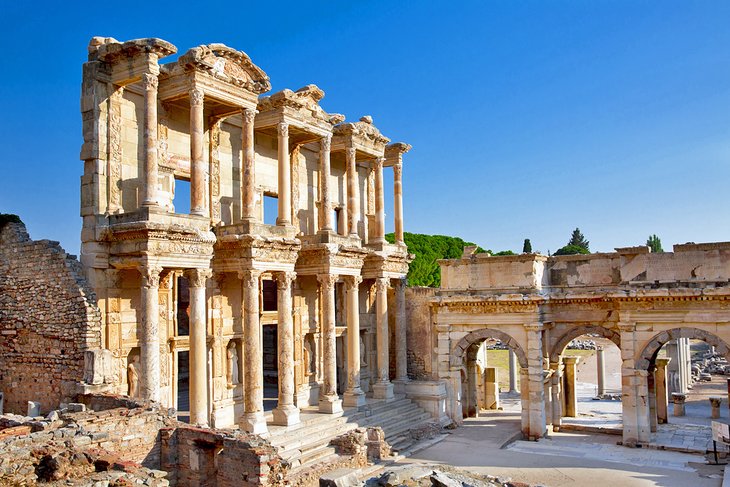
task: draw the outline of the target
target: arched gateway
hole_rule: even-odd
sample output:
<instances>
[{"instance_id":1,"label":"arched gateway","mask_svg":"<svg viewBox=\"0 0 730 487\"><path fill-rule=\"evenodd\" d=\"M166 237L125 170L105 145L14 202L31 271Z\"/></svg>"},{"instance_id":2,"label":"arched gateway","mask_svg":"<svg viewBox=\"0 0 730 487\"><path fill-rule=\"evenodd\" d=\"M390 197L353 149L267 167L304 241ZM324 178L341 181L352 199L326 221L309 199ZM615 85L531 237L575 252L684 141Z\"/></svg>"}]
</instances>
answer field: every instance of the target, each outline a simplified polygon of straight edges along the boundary
<instances>
[{"instance_id":1,"label":"arched gateway","mask_svg":"<svg viewBox=\"0 0 730 487\"><path fill-rule=\"evenodd\" d=\"M425 305L429 310L421 315L430 318L427 323L410 322L411 332L418 332L419 328L432 330L435 347L423 348L424 355L432 354L433 374L447 385L446 414L458 424L462 421L462 377L468 369L470 349L487 339L498 339L517 353L522 375L523 430L525 437L540 438L553 422L564 400L561 388L562 352L571 340L586 333L596 333L613 341L621 350L623 429L624 445L647 444L656 425L657 380L656 355L664 344L679 339L698 339L714 346L718 353L730 356L730 243L676 245L673 252L651 254L646 246L619 249L614 253L549 257L533 254L498 257L467 252L459 259L441 260L442 286Z\"/></svg>"}]
</instances>

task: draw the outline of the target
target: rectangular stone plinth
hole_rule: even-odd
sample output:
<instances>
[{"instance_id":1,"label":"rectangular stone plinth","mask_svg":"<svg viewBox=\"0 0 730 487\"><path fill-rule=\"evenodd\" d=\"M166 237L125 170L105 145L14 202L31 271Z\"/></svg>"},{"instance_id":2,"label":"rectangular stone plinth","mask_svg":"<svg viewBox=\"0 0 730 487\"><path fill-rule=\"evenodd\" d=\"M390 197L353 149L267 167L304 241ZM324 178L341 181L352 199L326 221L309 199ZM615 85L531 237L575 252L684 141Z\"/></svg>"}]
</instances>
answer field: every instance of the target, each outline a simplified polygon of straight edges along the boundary
<instances>
[{"instance_id":1,"label":"rectangular stone plinth","mask_svg":"<svg viewBox=\"0 0 730 487\"><path fill-rule=\"evenodd\" d=\"M393 384L389 382L385 383L377 383L373 385L373 397L377 399L392 400L394 399L394 395Z\"/></svg>"}]
</instances>

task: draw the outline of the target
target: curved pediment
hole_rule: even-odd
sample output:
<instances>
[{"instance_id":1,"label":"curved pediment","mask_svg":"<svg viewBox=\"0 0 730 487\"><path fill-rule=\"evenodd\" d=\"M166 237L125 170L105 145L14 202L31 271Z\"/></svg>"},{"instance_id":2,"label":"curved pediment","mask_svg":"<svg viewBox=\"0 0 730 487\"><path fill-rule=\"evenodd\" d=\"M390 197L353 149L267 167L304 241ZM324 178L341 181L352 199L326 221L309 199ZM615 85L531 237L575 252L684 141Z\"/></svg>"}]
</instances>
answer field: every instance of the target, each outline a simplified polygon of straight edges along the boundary
<instances>
[{"instance_id":1,"label":"curved pediment","mask_svg":"<svg viewBox=\"0 0 730 487\"><path fill-rule=\"evenodd\" d=\"M359 122L354 122L342 123L336 126L333 131L333 135L340 135L357 136L369 139L373 142L383 144L387 144L391 141L387 137L383 136L377 127L373 124L373 120L371 116L367 115L360 118Z\"/></svg>"},{"instance_id":2,"label":"curved pediment","mask_svg":"<svg viewBox=\"0 0 730 487\"><path fill-rule=\"evenodd\" d=\"M216 43L196 47L189 50L179 58L178 65L187 70L201 70L216 78L247 89L257 94L265 92L271 89L269 78L264 71L253 63L247 54L224 45Z\"/></svg>"},{"instance_id":3,"label":"curved pediment","mask_svg":"<svg viewBox=\"0 0 730 487\"><path fill-rule=\"evenodd\" d=\"M344 115L338 114L331 114L322 109L318 102L324 97L324 91L312 83L295 91L286 89L263 98L259 99L258 110L261 112L285 106L300 111L304 111L316 119L328 122L333 125L335 125L344 121Z\"/></svg>"}]
</instances>

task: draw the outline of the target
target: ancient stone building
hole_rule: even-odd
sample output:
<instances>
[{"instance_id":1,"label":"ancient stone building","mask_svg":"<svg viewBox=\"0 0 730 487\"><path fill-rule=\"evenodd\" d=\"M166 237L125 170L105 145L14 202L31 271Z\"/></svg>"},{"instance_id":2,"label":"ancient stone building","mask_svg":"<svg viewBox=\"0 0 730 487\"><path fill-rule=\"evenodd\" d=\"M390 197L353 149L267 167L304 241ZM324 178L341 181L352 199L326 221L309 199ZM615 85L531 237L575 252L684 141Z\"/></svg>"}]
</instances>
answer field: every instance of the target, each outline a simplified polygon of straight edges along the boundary
<instances>
[{"instance_id":1,"label":"ancient stone building","mask_svg":"<svg viewBox=\"0 0 730 487\"><path fill-rule=\"evenodd\" d=\"M474 254L475 248L466 249L462 258L441 261L442 287L438 290L408 290L409 351L424 359L410 366L421 375L444 383L444 410L457 424L478 409L478 349L487 340L498 340L512 350L517 363L514 369L520 376L522 404L522 431L526 437L541 438L549 425L557 429L575 397L575 361L564 358L562 353L571 340L590 332L612 340L621 350L622 400L624 445L648 443L650 434L667 414L667 359L658 359L658 353L664 344L678 343L681 350L688 339L704 340L723 355L730 355L730 243L674 245L674 252L650 253L648 247L619 248L613 253L550 257L534 254L492 257L487 254ZM686 367L686 360L674 356L680 368Z\"/></svg>"},{"instance_id":2,"label":"ancient stone building","mask_svg":"<svg viewBox=\"0 0 730 487\"><path fill-rule=\"evenodd\" d=\"M265 400L276 402L269 424L296 425L301 407L316 406L325 414L364 404L366 395L387 400L407 382L405 303L405 280L409 257L403 238L402 189L402 157L411 147L403 143L390 143L368 116L347 123L342 115L327 113L318 105L325 93L313 85L263 96L270 88L269 77L244 53L216 43L193 48L168 63L163 61L178 50L170 43L153 38L119 42L110 38L91 39L88 62L84 64L81 103L83 126L81 212L83 219L81 260L101 311L101 346L112 353L117 373L110 392L131 394L185 410L189 406L191 423L220 427L237 424L250 433L266 432ZM395 244L385 242L385 197L394 197ZM384 194L384 177L394 177L394 195Z\"/></svg>"}]
</instances>

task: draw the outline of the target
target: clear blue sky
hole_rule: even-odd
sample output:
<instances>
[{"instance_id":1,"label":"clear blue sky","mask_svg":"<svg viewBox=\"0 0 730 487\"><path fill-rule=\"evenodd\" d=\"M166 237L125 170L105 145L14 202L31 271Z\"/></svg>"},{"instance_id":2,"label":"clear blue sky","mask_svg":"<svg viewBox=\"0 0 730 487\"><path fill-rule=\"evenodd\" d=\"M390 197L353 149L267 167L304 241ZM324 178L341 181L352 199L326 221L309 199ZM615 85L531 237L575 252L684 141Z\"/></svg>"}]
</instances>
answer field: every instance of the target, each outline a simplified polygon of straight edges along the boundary
<instances>
[{"instance_id":1,"label":"clear blue sky","mask_svg":"<svg viewBox=\"0 0 730 487\"><path fill-rule=\"evenodd\" d=\"M369 113L386 136L414 145L405 160L404 179L406 231L460 236L493 250L521 250L523 238L530 237L535 250L553 251L565 244L573 228L580 227L595 252L644 243L649 234L658 233L666 250L672 243L730 240L728 185L730 181L730 1L541 1L485 2L225 2L77 2L3 2L0 11L3 54L0 81L2 151L0 155L0 212L18 213L27 224L33 238L58 239L70 253L78 253L81 124L79 109L80 78L88 41L94 35L119 38L160 37L177 45L181 52L196 45L218 41L244 51L271 76L274 91L316 83L327 93L322 106L354 120Z\"/></svg>"}]
</instances>

